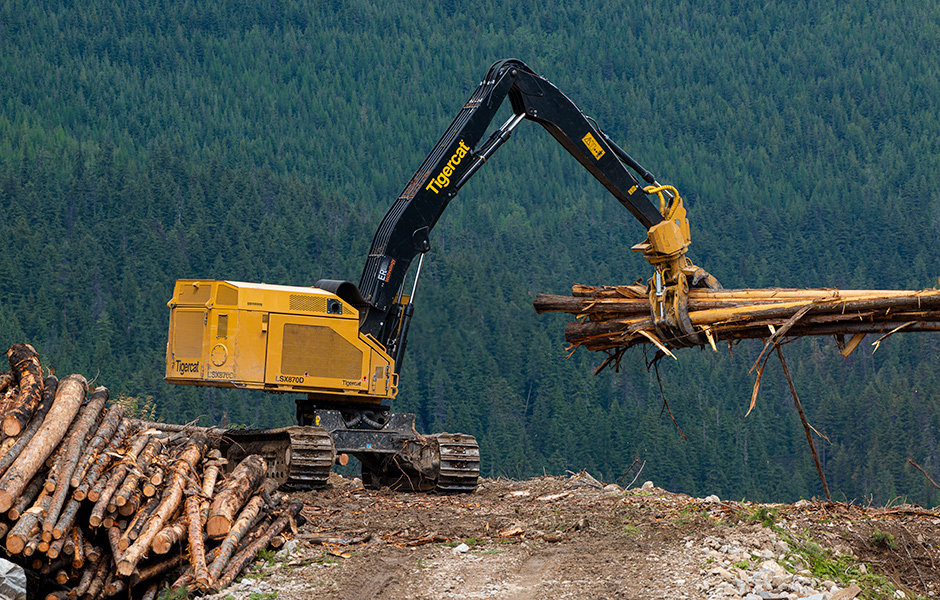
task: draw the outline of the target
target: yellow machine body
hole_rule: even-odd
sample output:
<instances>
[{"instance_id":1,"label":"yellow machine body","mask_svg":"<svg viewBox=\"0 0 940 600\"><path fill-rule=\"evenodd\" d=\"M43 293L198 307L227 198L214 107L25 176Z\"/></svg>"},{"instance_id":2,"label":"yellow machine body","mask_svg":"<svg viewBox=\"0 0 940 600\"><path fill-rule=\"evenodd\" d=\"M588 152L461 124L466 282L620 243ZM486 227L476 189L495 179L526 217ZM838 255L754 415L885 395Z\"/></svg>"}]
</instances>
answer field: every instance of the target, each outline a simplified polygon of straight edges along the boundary
<instances>
[{"instance_id":1,"label":"yellow machine body","mask_svg":"<svg viewBox=\"0 0 940 600\"><path fill-rule=\"evenodd\" d=\"M165 378L169 383L308 394L315 399L378 404L397 395L398 383L393 360L373 337L359 333L359 311L331 292L312 287L299 287L212 280L177 280L169 305L171 310Z\"/></svg>"}]
</instances>

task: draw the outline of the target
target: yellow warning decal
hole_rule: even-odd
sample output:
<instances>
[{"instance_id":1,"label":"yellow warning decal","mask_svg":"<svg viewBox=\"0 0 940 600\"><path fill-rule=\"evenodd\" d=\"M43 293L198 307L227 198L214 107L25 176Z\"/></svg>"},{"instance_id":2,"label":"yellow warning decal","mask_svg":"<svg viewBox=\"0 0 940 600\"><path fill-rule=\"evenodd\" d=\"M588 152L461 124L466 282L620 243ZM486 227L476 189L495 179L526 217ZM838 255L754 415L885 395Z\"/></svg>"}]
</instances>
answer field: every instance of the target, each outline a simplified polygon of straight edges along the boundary
<instances>
[{"instance_id":1,"label":"yellow warning decal","mask_svg":"<svg viewBox=\"0 0 940 600\"><path fill-rule=\"evenodd\" d=\"M582 139L582 141L594 156L597 161L605 154L605 152L598 142L589 131Z\"/></svg>"}]
</instances>

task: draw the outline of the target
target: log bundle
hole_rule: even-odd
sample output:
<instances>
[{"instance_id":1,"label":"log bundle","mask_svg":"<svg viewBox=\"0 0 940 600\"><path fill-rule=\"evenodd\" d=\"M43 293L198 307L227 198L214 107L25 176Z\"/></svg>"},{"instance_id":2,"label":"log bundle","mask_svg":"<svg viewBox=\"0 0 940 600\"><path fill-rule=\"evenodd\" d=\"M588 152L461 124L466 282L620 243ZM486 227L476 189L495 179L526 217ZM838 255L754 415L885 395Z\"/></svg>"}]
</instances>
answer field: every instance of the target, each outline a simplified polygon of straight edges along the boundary
<instances>
[{"instance_id":1,"label":"log bundle","mask_svg":"<svg viewBox=\"0 0 940 600\"><path fill-rule=\"evenodd\" d=\"M260 550L297 519L303 504L296 500L288 502L276 491L276 482L265 477L267 466L262 456L249 455L226 476L216 439L204 430L146 424L126 416L121 405L108 405L108 390L102 386L92 390L82 375L42 378L38 356L32 347L17 343L8 352L11 371L0 375L2 438L0 442L0 555L36 573L43 590L30 590L30 597L87 599L112 597L151 597L163 587L188 585L191 590L207 592L229 585Z\"/></svg>"},{"instance_id":2,"label":"log bundle","mask_svg":"<svg viewBox=\"0 0 940 600\"><path fill-rule=\"evenodd\" d=\"M768 288L760 289L716 290L694 289L689 292L688 312L691 322L714 349L716 342L754 338L773 341L802 336L836 336L845 355L853 351L867 334L883 336L899 331L940 331L940 290L906 291ZM581 346L593 351L607 351L614 359L627 348L641 344L651 344L668 353L668 342L657 335L650 313L650 302L645 285L633 285L597 287L574 285L571 296L538 294L533 302L537 312L564 312L577 316L577 320L566 324L565 337L574 349Z\"/></svg>"}]
</instances>

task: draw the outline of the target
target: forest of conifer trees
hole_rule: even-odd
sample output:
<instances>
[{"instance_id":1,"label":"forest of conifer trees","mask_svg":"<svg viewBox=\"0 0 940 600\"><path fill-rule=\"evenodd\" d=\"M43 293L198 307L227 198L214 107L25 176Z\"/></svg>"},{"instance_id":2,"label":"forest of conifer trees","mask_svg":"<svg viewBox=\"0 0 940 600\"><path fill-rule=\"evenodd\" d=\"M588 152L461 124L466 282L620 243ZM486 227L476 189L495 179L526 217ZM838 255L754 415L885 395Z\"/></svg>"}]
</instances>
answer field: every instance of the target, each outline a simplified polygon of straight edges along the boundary
<instances>
[{"instance_id":1,"label":"forest of conifer trees","mask_svg":"<svg viewBox=\"0 0 940 600\"><path fill-rule=\"evenodd\" d=\"M154 397L160 420L269 426L289 424L295 410L290 397L171 387L162 380L170 293L175 279L197 277L309 286L322 276L358 281L376 225L494 60L516 56L558 86L662 182L675 185L685 197L692 226L692 259L729 287L814 287L919 289L937 286L940 229L940 7L912 1L759 3L560 4L530 0L473 3L337 2L11 2L0 5L0 240L0 343L30 342L59 374L79 372L126 396ZM645 478L676 492L785 502L823 494L784 377L768 366L755 412L745 419L759 343L680 352L678 360L651 370L641 349L628 354L619 373L591 374L604 356L564 351L564 316L534 314L535 293L568 293L571 285L629 283L649 276L647 264L629 248L646 236L643 228L540 128L526 122L452 203L433 233L395 410L416 412L420 431L464 431L479 438L486 476L520 477L582 469L615 483L639 457ZM785 348L809 421L832 442L816 440L834 499L884 503L899 497L933 506L940 493L906 462L910 457L940 479L940 336L914 334L893 336L874 355L869 345L844 360L829 339L802 340ZM683 437L663 410L664 396L675 416Z\"/></svg>"}]
</instances>

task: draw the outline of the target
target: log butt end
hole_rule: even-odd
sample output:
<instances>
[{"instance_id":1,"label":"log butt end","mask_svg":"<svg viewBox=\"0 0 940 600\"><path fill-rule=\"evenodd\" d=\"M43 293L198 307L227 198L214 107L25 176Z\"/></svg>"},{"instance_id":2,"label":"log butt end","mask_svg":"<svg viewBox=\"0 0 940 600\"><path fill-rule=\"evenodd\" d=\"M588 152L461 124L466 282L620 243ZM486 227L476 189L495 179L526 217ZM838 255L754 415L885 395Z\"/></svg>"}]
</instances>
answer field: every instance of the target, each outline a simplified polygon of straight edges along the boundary
<instances>
[{"instance_id":1,"label":"log butt end","mask_svg":"<svg viewBox=\"0 0 940 600\"><path fill-rule=\"evenodd\" d=\"M21 432L23 426L17 418L11 415L8 415L3 419L2 428L4 434L9 437L17 437Z\"/></svg>"},{"instance_id":2,"label":"log butt end","mask_svg":"<svg viewBox=\"0 0 940 600\"><path fill-rule=\"evenodd\" d=\"M206 532L210 538L217 538L227 535L231 528L232 523L230 519L223 515L211 515L206 524Z\"/></svg>"},{"instance_id":3,"label":"log butt end","mask_svg":"<svg viewBox=\"0 0 940 600\"><path fill-rule=\"evenodd\" d=\"M20 554L24 551L26 544L25 539L19 536L12 535L8 535L6 541L6 549L10 555L15 555Z\"/></svg>"},{"instance_id":4,"label":"log butt end","mask_svg":"<svg viewBox=\"0 0 940 600\"><path fill-rule=\"evenodd\" d=\"M6 490L0 488L0 513L6 513L12 506L14 500L12 495Z\"/></svg>"},{"instance_id":5,"label":"log butt end","mask_svg":"<svg viewBox=\"0 0 940 600\"><path fill-rule=\"evenodd\" d=\"M135 569L135 565L131 562L126 560L121 560L117 566L117 571L120 576L124 577L128 577L132 575Z\"/></svg>"}]
</instances>

